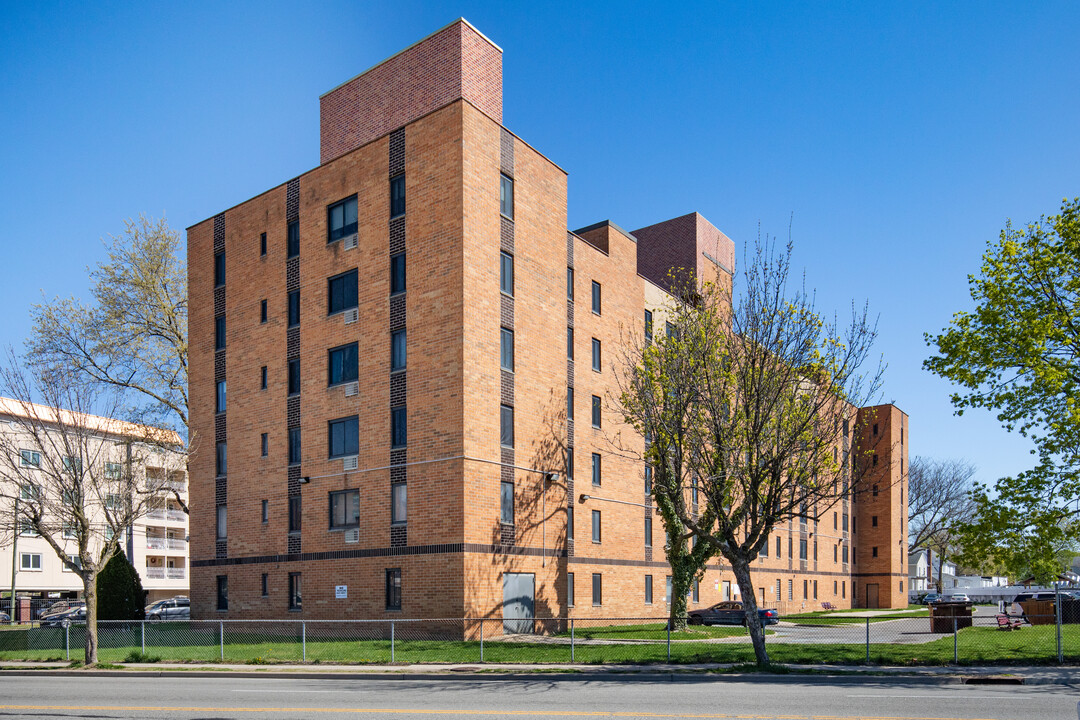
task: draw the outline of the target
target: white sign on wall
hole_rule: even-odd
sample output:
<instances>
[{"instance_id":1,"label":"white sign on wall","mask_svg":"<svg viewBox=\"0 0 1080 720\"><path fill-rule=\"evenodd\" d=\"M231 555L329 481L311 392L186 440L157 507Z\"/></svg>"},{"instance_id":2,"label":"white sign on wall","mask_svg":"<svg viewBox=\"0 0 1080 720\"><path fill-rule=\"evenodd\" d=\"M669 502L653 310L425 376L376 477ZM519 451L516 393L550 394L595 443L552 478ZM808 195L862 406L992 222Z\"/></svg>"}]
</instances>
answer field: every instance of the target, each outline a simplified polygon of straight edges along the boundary
<instances>
[{"instance_id":1,"label":"white sign on wall","mask_svg":"<svg viewBox=\"0 0 1080 720\"><path fill-rule=\"evenodd\" d=\"M335 599L348 599L348 589L347 585L336 585L335 588Z\"/></svg>"}]
</instances>

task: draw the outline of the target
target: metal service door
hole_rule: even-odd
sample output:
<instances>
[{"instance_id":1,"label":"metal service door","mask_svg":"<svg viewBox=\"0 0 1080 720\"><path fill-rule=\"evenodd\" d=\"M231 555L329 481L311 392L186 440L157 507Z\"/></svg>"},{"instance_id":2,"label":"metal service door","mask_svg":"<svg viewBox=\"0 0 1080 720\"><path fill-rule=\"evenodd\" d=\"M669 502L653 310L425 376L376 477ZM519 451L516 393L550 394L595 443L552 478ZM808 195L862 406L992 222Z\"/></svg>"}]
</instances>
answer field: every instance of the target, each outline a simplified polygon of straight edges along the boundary
<instances>
[{"instance_id":1,"label":"metal service door","mask_svg":"<svg viewBox=\"0 0 1080 720\"><path fill-rule=\"evenodd\" d=\"M879 585L875 583L866 585L866 608L879 608Z\"/></svg>"},{"instance_id":2,"label":"metal service door","mask_svg":"<svg viewBox=\"0 0 1080 720\"><path fill-rule=\"evenodd\" d=\"M534 630L534 573L503 573L504 595L503 613L504 621L504 633L522 634L526 633L531 634Z\"/></svg>"}]
</instances>

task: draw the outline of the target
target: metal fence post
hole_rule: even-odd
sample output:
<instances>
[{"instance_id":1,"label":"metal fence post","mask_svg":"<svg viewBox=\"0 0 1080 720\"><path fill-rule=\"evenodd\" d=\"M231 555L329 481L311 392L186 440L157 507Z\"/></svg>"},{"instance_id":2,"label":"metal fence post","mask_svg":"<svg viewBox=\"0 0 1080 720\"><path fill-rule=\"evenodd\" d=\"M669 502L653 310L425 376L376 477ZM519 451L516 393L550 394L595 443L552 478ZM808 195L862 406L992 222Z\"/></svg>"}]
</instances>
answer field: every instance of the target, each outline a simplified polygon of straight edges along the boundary
<instances>
[{"instance_id":1,"label":"metal fence post","mask_svg":"<svg viewBox=\"0 0 1080 720\"><path fill-rule=\"evenodd\" d=\"M65 649L65 653L66 659L70 661L70 656L69 633L69 626L65 626L64 629Z\"/></svg>"},{"instance_id":2,"label":"metal fence post","mask_svg":"<svg viewBox=\"0 0 1080 720\"><path fill-rule=\"evenodd\" d=\"M957 633L957 629L958 625L957 621L957 617L954 615L952 619L953 621L954 648L954 664L958 664L958 654Z\"/></svg>"},{"instance_id":3,"label":"metal fence post","mask_svg":"<svg viewBox=\"0 0 1080 720\"><path fill-rule=\"evenodd\" d=\"M391 663L395 663L395 625L394 621L391 621Z\"/></svg>"},{"instance_id":4,"label":"metal fence post","mask_svg":"<svg viewBox=\"0 0 1080 720\"><path fill-rule=\"evenodd\" d=\"M1057 653L1057 660L1059 664L1063 664L1062 629L1062 615L1061 608L1060 585L1055 585L1055 609L1056 631ZM1080 709L1077 714L1080 715Z\"/></svg>"},{"instance_id":5,"label":"metal fence post","mask_svg":"<svg viewBox=\"0 0 1080 720\"><path fill-rule=\"evenodd\" d=\"M870 618L868 615L865 620L866 620L866 625L865 629L866 635L866 665L870 665Z\"/></svg>"},{"instance_id":6,"label":"metal fence post","mask_svg":"<svg viewBox=\"0 0 1080 720\"><path fill-rule=\"evenodd\" d=\"M667 627L667 662L671 663L671 621L669 620Z\"/></svg>"},{"instance_id":7,"label":"metal fence post","mask_svg":"<svg viewBox=\"0 0 1080 720\"><path fill-rule=\"evenodd\" d=\"M575 623L574 619L570 619L571 641L571 662L574 663L575 661Z\"/></svg>"},{"instance_id":8,"label":"metal fence post","mask_svg":"<svg viewBox=\"0 0 1080 720\"><path fill-rule=\"evenodd\" d=\"M302 657L304 662L308 661L307 660L306 647L306 622L302 620Z\"/></svg>"},{"instance_id":9,"label":"metal fence post","mask_svg":"<svg viewBox=\"0 0 1080 720\"><path fill-rule=\"evenodd\" d=\"M482 617L480 620L480 662L483 663L484 661L484 620Z\"/></svg>"},{"instance_id":10,"label":"metal fence post","mask_svg":"<svg viewBox=\"0 0 1080 720\"><path fill-rule=\"evenodd\" d=\"M223 621L219 621L219 639L220 657L221 661L224 661L224 636Z\"/></svg>"},{"instance_id":11,"label":"metal fence post","mask_svg":"<svg viewBox=\"0 0 1080 720\"><path fill-rule=\"evenodd\" d=\"M145 621L140 621L140 637L141 652L144 656L146 652L145 643Z\"/></svg>"}]
</instances>

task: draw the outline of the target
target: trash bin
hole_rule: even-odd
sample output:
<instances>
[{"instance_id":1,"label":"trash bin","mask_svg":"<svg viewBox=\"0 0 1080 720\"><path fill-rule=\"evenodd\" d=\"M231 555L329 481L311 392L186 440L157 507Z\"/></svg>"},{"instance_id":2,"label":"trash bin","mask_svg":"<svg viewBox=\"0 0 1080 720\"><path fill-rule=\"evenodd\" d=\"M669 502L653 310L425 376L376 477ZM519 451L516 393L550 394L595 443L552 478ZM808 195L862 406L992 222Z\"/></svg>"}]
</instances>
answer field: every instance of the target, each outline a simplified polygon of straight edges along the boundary
<instances>
[{"instance_id":1,"label":"trash bin","mask_svg":"<svg viewBox=\"0 0 1080 720\"><path fill-rule=\"evenodd\" d=\"M955 628L960 629L972 626L972 602L938 602L930 605L930 611L931 633L953 633L955 619Z\"/></svg>"}]
</instances>

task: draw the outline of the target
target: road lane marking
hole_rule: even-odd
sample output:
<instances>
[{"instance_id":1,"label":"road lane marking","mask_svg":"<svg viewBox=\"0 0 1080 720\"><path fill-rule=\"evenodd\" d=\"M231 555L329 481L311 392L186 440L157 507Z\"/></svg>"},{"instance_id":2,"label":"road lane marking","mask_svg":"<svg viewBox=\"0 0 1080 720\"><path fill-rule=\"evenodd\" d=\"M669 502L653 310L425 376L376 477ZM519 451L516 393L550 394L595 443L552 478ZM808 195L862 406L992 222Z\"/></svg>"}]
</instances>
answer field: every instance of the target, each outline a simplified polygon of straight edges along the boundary
<instances>
[{"instance_id":1,"label":"road lane marking","mask_svg":"<svg viewBox=\"0 0 1080 720\"><path fill-rule=\"evenodd\" d=\"M963 695L959 694L953 695L947 695L943 694L937 695L890 695L868 694L852 694L845 696L849 698L868 698L891 699L921 699L970 700L974 699L987 700L1002 700L1029 701L1031 697L1013 697L1006 695L993 695L985 696Z\"/></svg>"},{"instance_id":2,"label":"road lane marking","mask_svg":"<svg viewBox=\"0 0 1080 720\"><path fill-rule=\"evenodd\" d=\"M697 714L652 713L635 712L550 710L546 711L397 709L389 708L322 708L300 707L267 707L263 708L194 706L115 706L13 705L0 705L0 710L84 711L198 712L266 713L377 714L399 714L456 716L584 717L655 718L682 718L712 720L994 720L986 718L957 718L914 716L843 716L821 715Z\"/></svg>"},{"instance_id":3,"label":"road lane marking","mask_svg":"<svg viewBox=\"0 0 1080 720\"><path fill-rule=\"evenodd\" d=\"M255 693L259 694L276 693L283 693L287 694L300 693L333 693L338 694L343 692L358 693L365 693L370 691L364 690L277 690L265 689L267 690L251 689L231 689L231 692L244 693Z\"/></svg>"}]
</instances>

